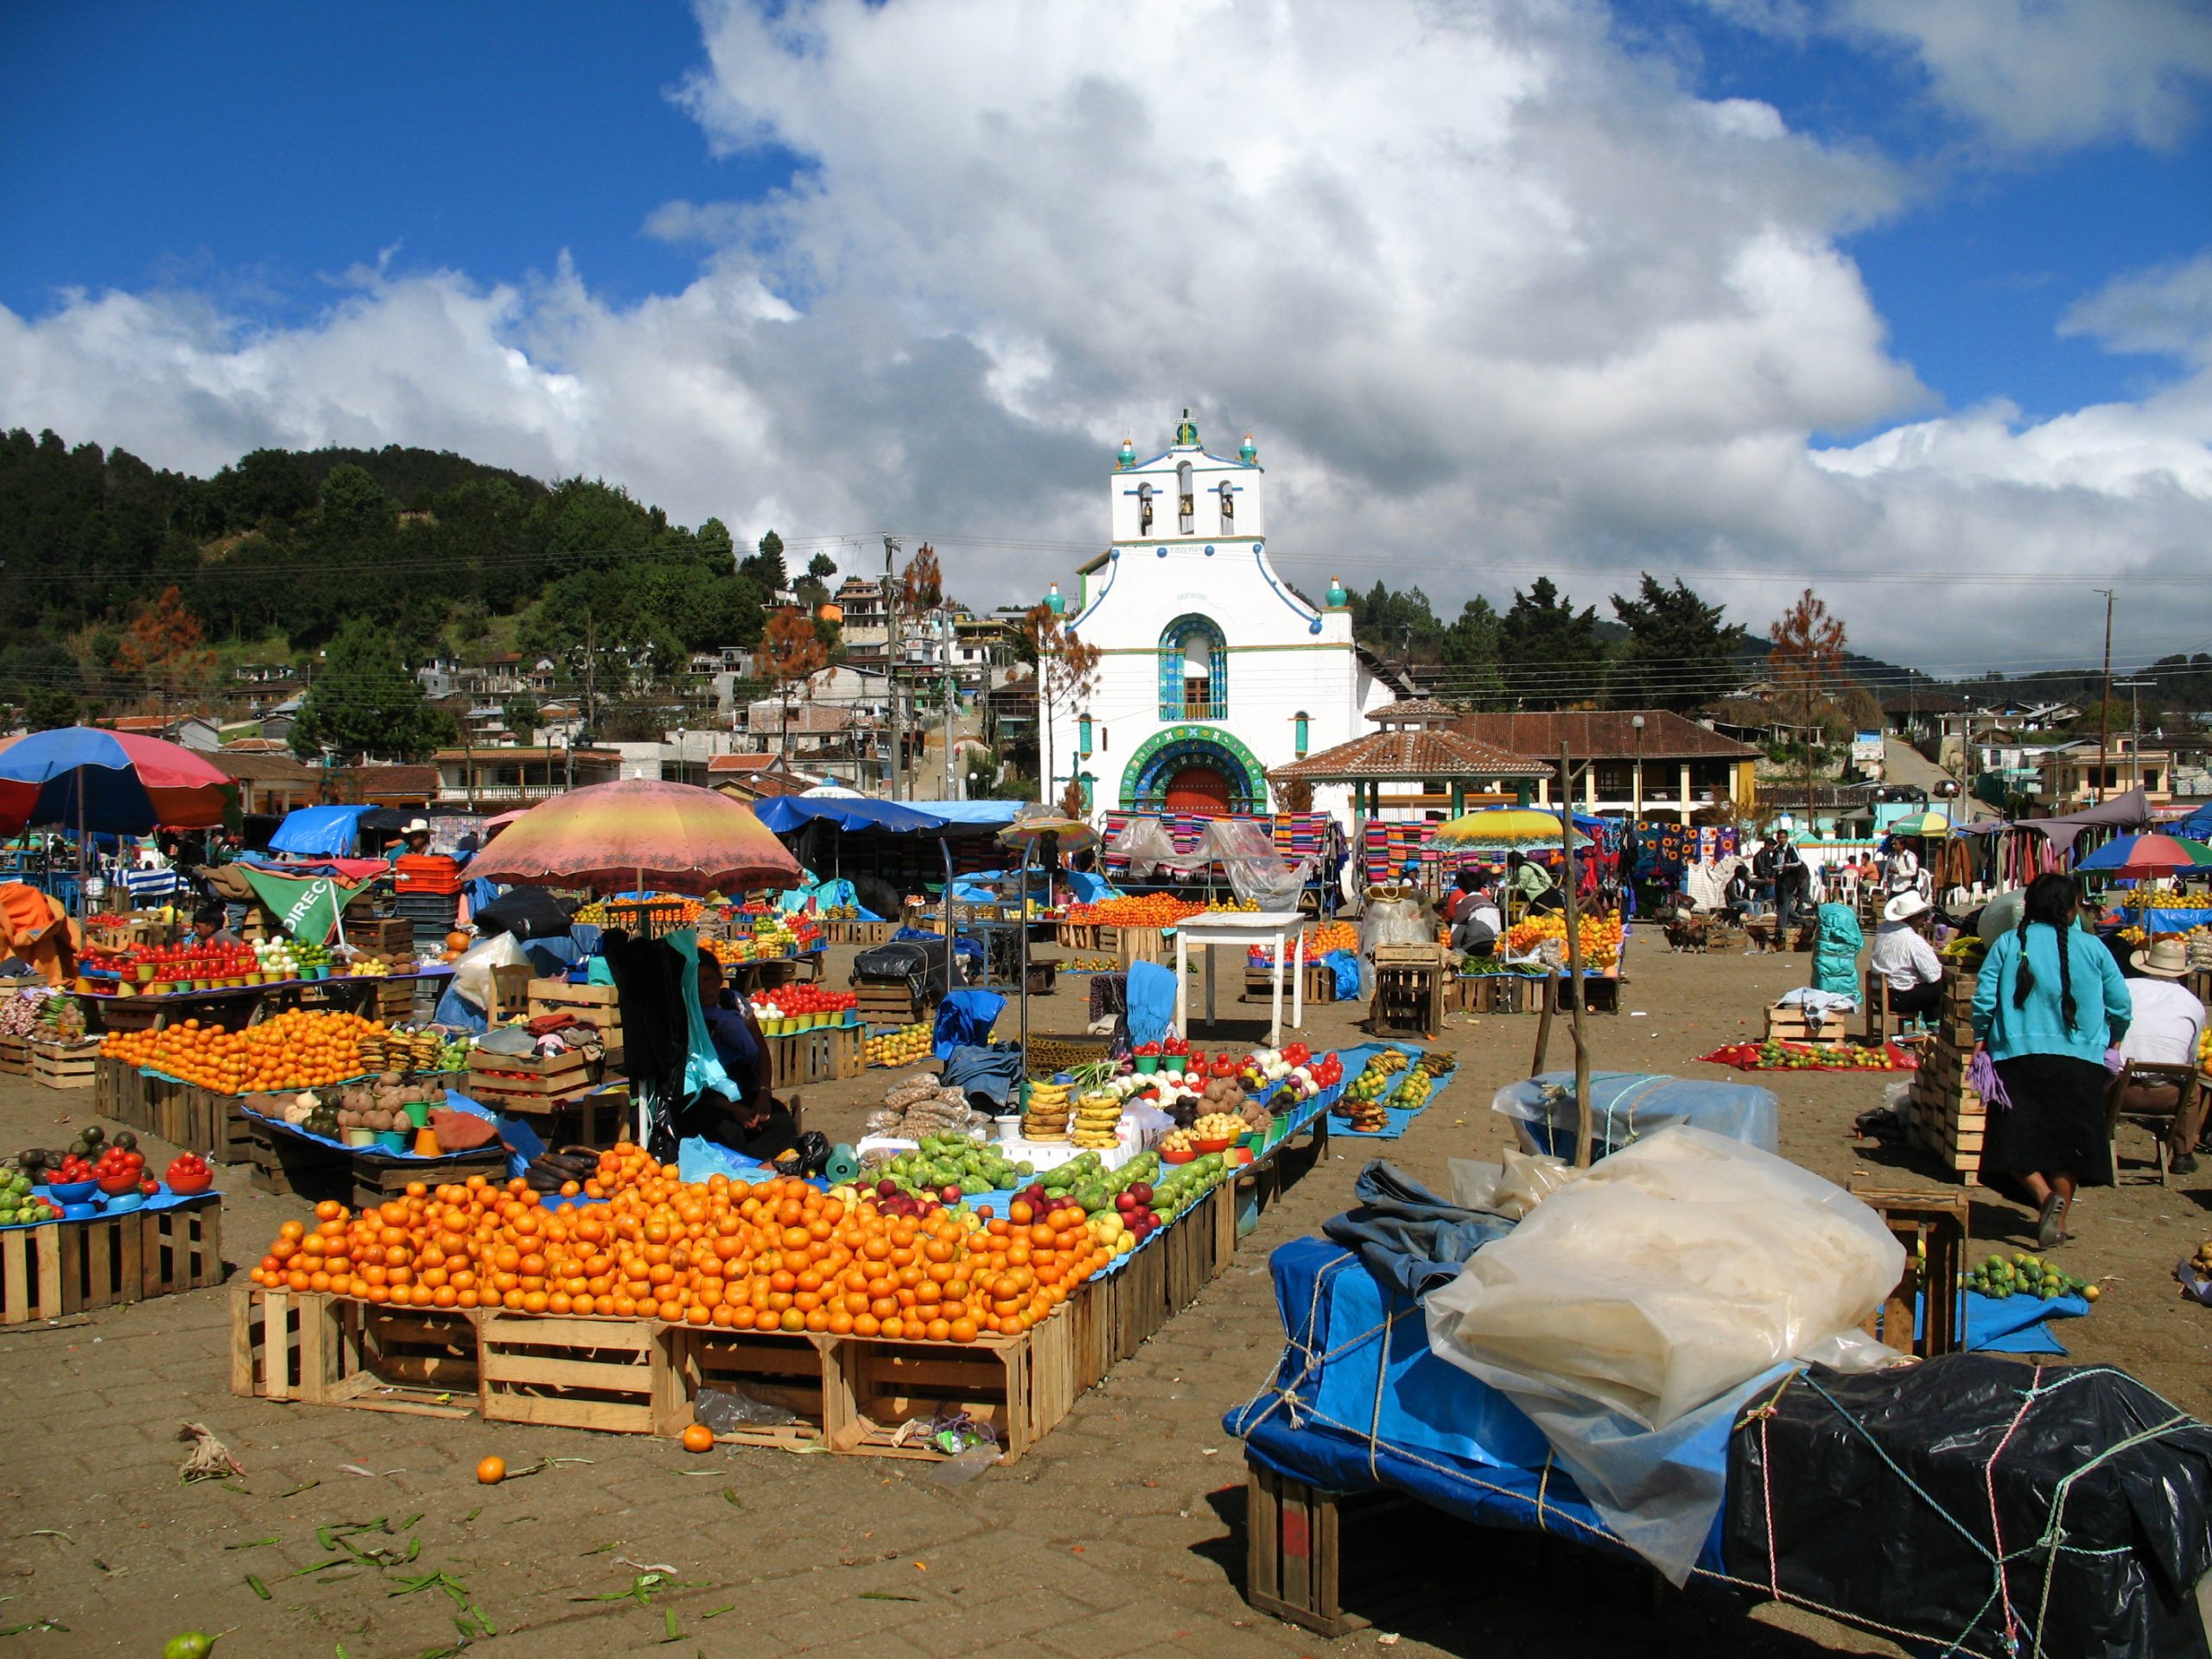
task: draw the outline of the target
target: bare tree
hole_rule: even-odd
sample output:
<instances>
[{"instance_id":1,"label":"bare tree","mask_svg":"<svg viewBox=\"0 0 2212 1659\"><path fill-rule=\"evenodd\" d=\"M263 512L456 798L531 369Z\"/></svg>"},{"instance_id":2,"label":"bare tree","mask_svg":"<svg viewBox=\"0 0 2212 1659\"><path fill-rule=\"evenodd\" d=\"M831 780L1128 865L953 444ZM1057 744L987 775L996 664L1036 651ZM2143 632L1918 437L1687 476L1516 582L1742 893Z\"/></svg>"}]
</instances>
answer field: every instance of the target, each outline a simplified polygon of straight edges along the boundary
<instances>
[{"instance_id":1,"label":"bare tree","mask_svg":"<svg viewBox=\"0 0 2212 1659\"><path fill-rule=\"evenodd\" d=\"M1808 588L1789 610L1770 626L1771 646L1767 660L1785 706L1797 710L1803 760L1807 836L1814 831L1814 737L1827 702L1827 687L1836 679L1844 656L1846 626Z\"/></svg>"},{"instance_id":2,"label":"bare tree","mask_svg":"<svg viewBox=\"0 0 2212 1659\"><path fill-rule=\"evenodd\" d=\"M1039 716L1044 736L1044 775L1040 781L1039 799L1050 799L1054 766L1051 727L1057 713L1079 709L1094 690L1102 658L1099 649L1081 639L1065 627L1061 616L1042 602L1026 613L1023 625L1026 641L1035 659Z\"/></svg>"},{"instance_id":3,"label":"bare tree","mask_svg":"<svg viewBox=\"0 0 2212 1659\"><path fill-rule=\"evenodd\" d=\"M792 685L807 680L827 664L827 652L809 618L804 612L785 609L771 616L766 631L767 663L770 677L778 688L782 713L781 764L787 767L790 760L788 739Z\"/></svg>"}]
</instances>

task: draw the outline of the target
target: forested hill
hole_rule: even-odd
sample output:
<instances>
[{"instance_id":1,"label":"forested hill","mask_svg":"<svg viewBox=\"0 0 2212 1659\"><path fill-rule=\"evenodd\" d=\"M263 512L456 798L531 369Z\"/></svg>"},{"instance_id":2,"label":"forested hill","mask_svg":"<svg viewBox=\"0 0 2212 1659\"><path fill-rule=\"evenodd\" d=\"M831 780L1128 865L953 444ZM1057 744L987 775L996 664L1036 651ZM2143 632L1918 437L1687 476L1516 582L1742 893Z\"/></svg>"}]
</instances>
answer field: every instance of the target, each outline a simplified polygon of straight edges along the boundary
<instances>
[{"instance_id":1,"label":"forested hill","mask_svg":"<svg viewBox=\"0 0 2212 1659\"><path fill-rule=\"evenodd\" d=\"M132 626L172 586L210 647L270 642L295 653L312 652L348 622L374 626L406 659L501 647L550 654L568 652L591 622L601 641L618 640L640 665L672 671L691 649L757 640L764 628L763 597L785 582L780 544L772 537L738 565L728 531L715 518L688 529L617 487L578 478L551 485L452 454L411 448L255 451L206 480L153 468L126 452L16 429L0 440L0 698L62 684L73 668L79 694L98 702Z\"/></svg>"}]
</instances>

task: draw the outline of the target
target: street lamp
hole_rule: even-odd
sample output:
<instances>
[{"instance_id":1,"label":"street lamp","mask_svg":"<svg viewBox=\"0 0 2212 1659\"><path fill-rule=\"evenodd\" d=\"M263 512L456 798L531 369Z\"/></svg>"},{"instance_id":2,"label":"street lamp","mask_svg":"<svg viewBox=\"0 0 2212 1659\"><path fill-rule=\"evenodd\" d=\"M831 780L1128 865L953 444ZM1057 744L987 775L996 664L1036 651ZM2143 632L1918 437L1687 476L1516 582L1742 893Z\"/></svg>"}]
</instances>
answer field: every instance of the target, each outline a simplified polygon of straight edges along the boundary
<instances>
[{"instance_id":1,"label":"street lamp","mask_svg":"<svg viewBox=\"0 0 2212 1659\"><path fill-rule=\"evenodd\" d=\"M1643 808L1642 765L1642 749L1646 720L1641 713L1632 715L1631 725L1635 734L1636 752L1634 766L1631 822L1640 822Z\"/></svg>"}]
</instances>

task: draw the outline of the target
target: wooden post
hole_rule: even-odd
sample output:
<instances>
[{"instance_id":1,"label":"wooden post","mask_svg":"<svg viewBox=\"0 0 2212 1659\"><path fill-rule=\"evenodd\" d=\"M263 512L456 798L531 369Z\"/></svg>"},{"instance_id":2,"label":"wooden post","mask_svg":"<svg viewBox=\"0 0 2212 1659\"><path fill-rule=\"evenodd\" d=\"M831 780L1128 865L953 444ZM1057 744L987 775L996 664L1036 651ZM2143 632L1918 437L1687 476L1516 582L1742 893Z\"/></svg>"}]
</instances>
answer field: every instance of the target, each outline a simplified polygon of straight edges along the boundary
<instances>
[{"instance_id":1,"label":"wooden post","mask_svg":"<svg viewBox=\"0 0 2212 1659\"><path fill-rule=\"evenodd\" d=\"M1536 1039L1530 1074L1531 1079L1541 1074L1547 1058L1555 1004L1555 981L1548 976L1540 982L1541 1001L1540 1008Z\"/></svg>"},{"instance_id":2,"label":"wooden post","mask_svg":"<svg viewBox=\"0 0 2212 1659\"><path fill-rule=\"evenodd\" d=\"M1561 784L1560 811L1566 879L1563 884L1569 975L1575 994L1570 1016L1574 1057L1575 1093L1578 1112L1575 1167L1586 1169L1592 1160L1593 1117L1590 1099L1590 1066L1584 1031L1586 990L1581 976L1583 957L1580 941L1578 880L1573 842L1571 771L1568 747L1563 741L1560 762Z\"/></svg>"}]
</instances>

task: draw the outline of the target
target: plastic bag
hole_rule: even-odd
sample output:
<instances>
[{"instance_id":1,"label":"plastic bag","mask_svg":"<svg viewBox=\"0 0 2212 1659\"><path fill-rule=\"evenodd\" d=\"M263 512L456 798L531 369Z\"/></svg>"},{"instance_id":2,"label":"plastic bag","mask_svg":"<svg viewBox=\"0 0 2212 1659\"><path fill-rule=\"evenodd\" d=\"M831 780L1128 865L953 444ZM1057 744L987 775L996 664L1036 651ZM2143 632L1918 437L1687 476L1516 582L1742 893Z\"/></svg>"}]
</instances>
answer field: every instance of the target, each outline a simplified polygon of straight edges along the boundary
<instances>
[{"instance_id":1,"label":"plastic bag","mask_svg":"<svg viewBox=\"0 0 2212 1659\"><path fill-rule=\"evenodd\" d=\"M1109 855L1125 856L1130 861L1128 874L1131 880L1141 881L1149 880L1160 864L1178 857L1177 849L1163 823L1156 817L1141 817L1128 819L1112 837L1108 849Z\"/></svg>"},{"instance_id":2,"label":"plastic bag","mask_svg":"<svg viewBox=\"0 0 2212 1659\"><path fill-rule=\"evenodd\" d=\"M496 1005L496 997L492 970L496 967L528 966L529 959L521 944L511 934L503 933L470 948L455 961L448 988L480 1010L488 1011Z\"/></svg>"},{"instance_id":3,"label":"plastic bag","mask_svg":"<svg viewBox=\"0 0 2212 1659\"><path fill-rule=\"evenodd\" d=\"M1702 1130L1676 1125L1597 1165L1541 1205L1509 1235L1479 1251L1425 1303L1432 1351L1508 1395L1536 1426L1608 1526L1678 1586L1684 1583L1725 1497L1729 1431L1738 1409L1802 1355L1864 1367L1895 1357L1854 1329L1898 1281L1904 1254L1878 1215L1847 1192L1778 1158Z\"/></svg>"},{"instance_id":4,"label":"plastic bag","mask_svg":"<svg viewBox=\"0 0 2212 1659\"><path fill-rule=\"evenodd\" d=\"M1455 1201L1463 1206L1520 1221L1545 1198L1577 1179L1578 1172L1560 1160L1541 1154L1529 1154L1510 1147L1504 1150L1501 1165L1457 1159L1448 1160Z\"/></svg>"},{"instance_id":5,"label":"plastic bag","mask_svg":"<svg viewBox=\"0 0 2212 1659\"><path fill-rule=\"evenodd\" d=\"M1360 957L1370 964L1379 945L1433 943L1434 925L1427 903L1415 893L1402 897L1380 896L1384 890L1370 890L1360 921L1358 948Z\"/></svg>"},{"instance_id":6,"label":"plastic bag","mask_svg":"<svg viewBox=\"0 0 2212 1659\"><path fill-rule=\"evenodd\" d=\"M1758 1086L1652 1074L1593 1072L1591 1078L1595 1156L1605 1158L1669 1125L1686 1124L1772 1153L1778 1152L1778 1099L1770 1091ZM1515 1121L1516 1130L1526 1149L1561 1158L1573 1157L1580 1121L1571 1071L1557 1071L1503 1086L1494 1094L1491 1109Z\"/></svg>"},{"instance_id":7,"label":"plastic bag","mask_svg":"<svg viewBox=\"0 0 2212 1659\"><path fill-rule=\"evenodd\" d=\"M1600 1404L1655 1429L1830 1335L1858 1326L1900 1279L1904 1252L1874 1211L1839 1187L1783 1160L1716 1135L1677 1125L1599 1163L1536 1208L1512 1234L1475 1255L1458 1279L1427 1300L1432 1347L1491 1383Z\"/></svg>"}]
</instances>

